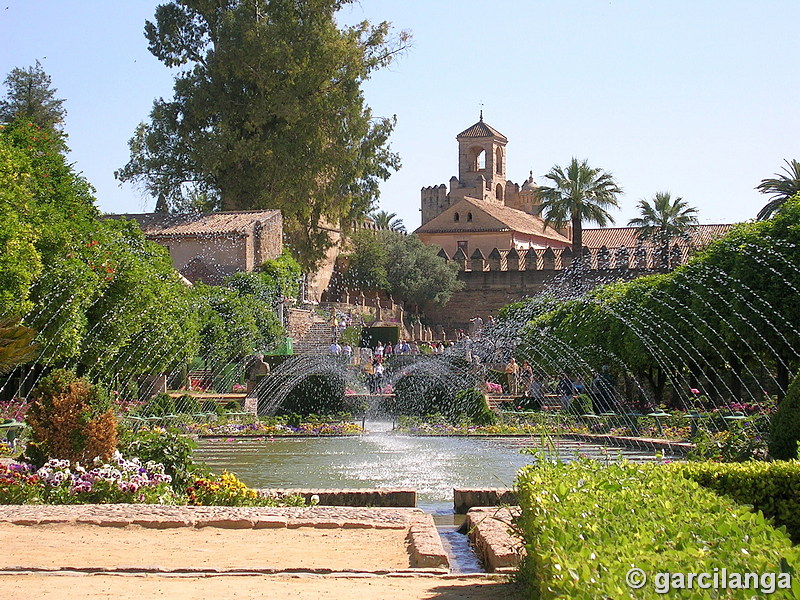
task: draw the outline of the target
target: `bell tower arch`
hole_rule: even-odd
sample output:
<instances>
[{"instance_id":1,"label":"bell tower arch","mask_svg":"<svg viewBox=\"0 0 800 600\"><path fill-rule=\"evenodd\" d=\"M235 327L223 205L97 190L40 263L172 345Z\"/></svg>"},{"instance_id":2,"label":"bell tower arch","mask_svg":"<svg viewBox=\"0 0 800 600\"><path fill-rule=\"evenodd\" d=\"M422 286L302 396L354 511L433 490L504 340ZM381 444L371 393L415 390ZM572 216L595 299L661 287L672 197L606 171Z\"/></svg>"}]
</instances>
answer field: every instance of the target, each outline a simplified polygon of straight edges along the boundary
<instances>
[{"instance_id":1,"label":"bell tower arch","mask_svg":"<svg viewBox=\"0 0 800 600\"><path fill-rule=\"evenodd\" d=\"M484 200L503 203L503 195L497 193L498 186L504 189L507 181L506 170L505 149L508 139L502 134L484 122L481 110L479 121L456 136L459 146L459 178L460 185L473 190L465 190L465 195Z\"/></svg>"}]
</instances>

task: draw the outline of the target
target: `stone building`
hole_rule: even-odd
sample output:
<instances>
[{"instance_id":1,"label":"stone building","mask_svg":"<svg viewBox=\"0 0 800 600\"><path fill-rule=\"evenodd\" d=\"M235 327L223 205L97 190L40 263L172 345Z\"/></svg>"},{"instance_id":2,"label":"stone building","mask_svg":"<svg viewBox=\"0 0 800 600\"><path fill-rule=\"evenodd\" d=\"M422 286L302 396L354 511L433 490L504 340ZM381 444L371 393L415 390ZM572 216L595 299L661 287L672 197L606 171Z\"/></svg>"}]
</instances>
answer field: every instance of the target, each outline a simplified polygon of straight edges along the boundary
<instances>
[{"instance_id":1,"label":"stone building","mask_svg":"<svg viewBox=\"0 0 800 600\"><path fill-rule=\"evenodd\" d=\"M451 177L449 184L421 188L422 224L415 232L424 243L441 247L440 256L459 265L459 278L465 286L443 307L426 307L426 316L449 331L467 327L472 316L495 314L504 305L538 293L551 286L566 281L570 287L584 289L603 283L666 271L686 262L691 253L726 233L733 225L700 225L690 228L689 239L674 239L666 251L639 240L635 227L583 228L583 250L580 257L573 256L570 226L559 230L544 225L536 192L537 187L531 175L521 186L508 180L506 173L506 137L483 121L482 113L479 121L457 135L459 164L458 177ZM569 269L579 257L582 269ZM575 276L580 277L580 285L575 287Z\"/></svg>"},{"instance_id":2,"label":"stone building","mask_svg":"<svg viewBox=\"0 0 800 600\"><path fill-rule=\"evenodd\" d=\"M207 284L218 285L228 276L236 272L249 272L258 268L264 261L277 258L282 253L282 216L280 210L260 210L181 215L156 213L106 215L106 218L123 218L135 220L140 226L148 239L165 246L169 250L175 269L191 282L201 281Z\"/></svg>"},{"instance_id":3,"label":"stone building","mask_svg":"<svg viewBox=\"0 0 800 600\"><path fill-rule=\"evenodd\" d=\"M482 112L479 121L457 135L459 164L458 175L450 179L449 190L444 184L422 188L421 193L422 225L415 232L424 243L441 246L450 258L460 249L469 257L478 249L486 256L493 248L542 249L548 247L561 248L570 245L570 228L558 229L545 225L539 215L539 202L535 194L536 186L531 175L521 186L506 179L506 146L508 138L484 122Z\"/></svg>"}]
</instances>

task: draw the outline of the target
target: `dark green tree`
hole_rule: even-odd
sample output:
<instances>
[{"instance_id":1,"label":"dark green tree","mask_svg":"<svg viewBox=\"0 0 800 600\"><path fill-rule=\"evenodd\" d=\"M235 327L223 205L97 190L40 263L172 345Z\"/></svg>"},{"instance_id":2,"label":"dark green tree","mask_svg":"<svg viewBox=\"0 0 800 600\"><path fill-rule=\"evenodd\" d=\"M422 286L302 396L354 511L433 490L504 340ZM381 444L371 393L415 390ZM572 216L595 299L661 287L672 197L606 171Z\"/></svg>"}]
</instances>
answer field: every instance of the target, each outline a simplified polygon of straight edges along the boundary
<instances>
[{"instance_id":1,"label":"dark green tree","mask_svg":"<svg viewBox=\"0 0 800 600\"><path fill-rule=\"evenodd\" d=\"M443 305L447 303L454 292L462 288L464 284L457 278L458 270L456 263L447 262L438 256L438 248L424 244L416 235L405 235L391 231L378 232L387 252L386 272L391 294L397 299L423 309L427 304Z\"/></svg>"},{"instance_id":2,"label":"dark green tree","mask_svg":"<svg viewBox=\"0 0 800 600\"><path fill-rule=\"evenodd\" d=\"M628 225L638 227L637 236L639 240L648 241L659 251L662 266L668 265L669 245L675 240L691 241L690 228L698 223L696 214L698 209L689 206L681 197L672 198L669 192L657 192L652 200L643 199L639 201L638 206L641 216L629 220Z\"/></svg>"},{"instance_id":3,"label":"dark green tree","mask_svg":"<svg viewBox=\"0 0 800 600\"><path fill-rule=\"evenodd\" d=\"M14 68L7 76L4 82L6 89L5 97L0 102L0 122L9 123L15 120L29 122L52 131L60 131L66 115L66 111L63 107L65 100L56 98L57 89L52 88L51 78L46 74L37 59L35 65L27 68Z\"/></svg>"},{"instance_id":4,"label":"dark green tree","mask_svg":"<svg viewBox=\"0 0 800 600\"><path fill-rule=\"evenodd\" d=\"M611 174L598 168L590 167L587 160L579 161L574 156L565 170L557 164L544 177L552 182L552 186L542 186L537 189L541 203L541 211L547 225L553 224L559 228L571 223L572 231L573 251L577 257L582 256L582 227L585 221L605 226L614 221L607 208L618 208L617 196L623 192Z\"/></svg>"},{"instance_id":5,"label":"dark green tree","mask_svg":"<svg viewBox=\"0 0 800 600\"><path fill-rule=\"evenodd\" d=\"M122 181L134 182L175 209L195 208L231 210L280 208L293 253L306 268L312 266L332 243L327 228L332 226L346 229L367 214L378 195L378 184L399 166L399 157L388 149L387 140L395 124L392 118L375 118L364 101L361 85L374 71L389 64L406 46L407 35L391 38L388 22L373 26L366 22L352 27L339 27L335 13L351 0L176 0L158 6L154 20L144 27L150 51L168 67L184 67L177 76L172 100L155 100L148 124L140 124L130 142L131 160L115 174Z\"/></svg>"},{"instance_id":6,"label":"dark green tree","mask_svg":"<svg viewBox=\"0 0 800 600\"><path fill-rule=\"evenodd\" d=\"M774 178L769 178L763 179L755 189L770 196L769 202L758 212L757 217L758 221L767 219L771 216L790 198L796 194L800 193L800 163L796 160L789 160L785 159L786 166L782 170L787 174L776 173Z\"/></svg>"}]
</instances>

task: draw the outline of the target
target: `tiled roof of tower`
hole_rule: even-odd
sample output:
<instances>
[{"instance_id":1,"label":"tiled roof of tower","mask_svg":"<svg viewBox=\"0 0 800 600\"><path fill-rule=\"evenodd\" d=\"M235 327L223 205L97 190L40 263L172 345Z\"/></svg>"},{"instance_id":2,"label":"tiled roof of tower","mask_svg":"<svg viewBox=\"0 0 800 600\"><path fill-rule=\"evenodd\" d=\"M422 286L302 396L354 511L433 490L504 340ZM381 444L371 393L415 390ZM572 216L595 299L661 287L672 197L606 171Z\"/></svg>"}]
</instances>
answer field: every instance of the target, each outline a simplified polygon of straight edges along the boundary
<instances>
[{"instance_id":1,"label":"tiled roof of tower","mask_svg":"<svg viewBox=\"0 0 800 600\"><path fill-rule=\"evenodd\" d=\"M154 213L134 214L108 214L104 218L127 218L137 221L144 232L149 236L153 237L234 235L241 236L246 235L255 222L266 222L280 216L280 210L263 210L259 211L243 211L221 212L202 214L187 214L181 215Z\"/></svg>"},{"instance_id":2,"label":"tiled roof of tower","mask_svg":"<svg viewBox=\"0 0 800 600\"><path fill-rule=\"evenodd\" d=\"M484 122L482 118L479 121L457 135L455 139L464 138L474 138L497 137L507 142L507 138L502 134Z\"/></svg>"},{"instance_id":3,"label":"tiled roof of tower","mask_svg":"<svg viewBox=\"0 0 800 600\"><path fill-rule=\"evenodd\" d=\"M536 216L502 205L467 197L458 202L418 229L414 233L486 232L515 231L520 233L538 235L552 240L562 245L569 245L570 241L551 227L545 228L543 220ZM455 212L462 212L471 208L475 210L476 214L472 222L460 221L454 221ZM478 211L485 213L485 217L479 216Z\"/></svg>"},{"instance_id":4,"label":"tiled roof of tower","mask_svg":"<svg viewBox=\"0 0 800 600\"><path fill-rule=\"evenodd\" d=\"M583 246L590 248L600 248L604 246L608 248L633 247L637 245L637 227L609 227L607 228L591 228L583 229ZM711 224L707 225L699 225L691 227L690 233L693 246L706 246L714 240L724 235L733 228L735 224ZM684 245L682 241L677 240L678 245Z\"/></svg>"}]
</instances>

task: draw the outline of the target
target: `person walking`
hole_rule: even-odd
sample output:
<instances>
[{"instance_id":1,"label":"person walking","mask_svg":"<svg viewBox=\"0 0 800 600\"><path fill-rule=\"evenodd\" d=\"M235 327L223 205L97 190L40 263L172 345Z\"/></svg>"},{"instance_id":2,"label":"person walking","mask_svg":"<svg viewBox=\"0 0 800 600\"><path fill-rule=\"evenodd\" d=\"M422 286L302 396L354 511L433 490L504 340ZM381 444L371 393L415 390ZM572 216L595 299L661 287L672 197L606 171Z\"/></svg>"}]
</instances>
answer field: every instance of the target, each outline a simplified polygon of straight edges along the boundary
<instances>
[{"instance_id":1,"label":"person walking","mask_svg":"<svg viewBox=\"0 0 800 600\"><path fill-rule=\"evenodd\" d=\"M568 410L571 403L572 399L575 394L575 389L572 381L566 374L562 373L559 379L556 390L560 397L560 403L562 411Z\"/></svg>"},{"instance_id":2,"label":"person walking","mask_svg":"<svg viewBox=\"0 0 800 600\"><path fill-rule=\"evenodd\" d=\"M516 396L518 393L518 386L519 366L514 357L512 356L510 360L505 367L505 373L507 378L507 382L509 394Z\"/></svg>"}]
</instances>

